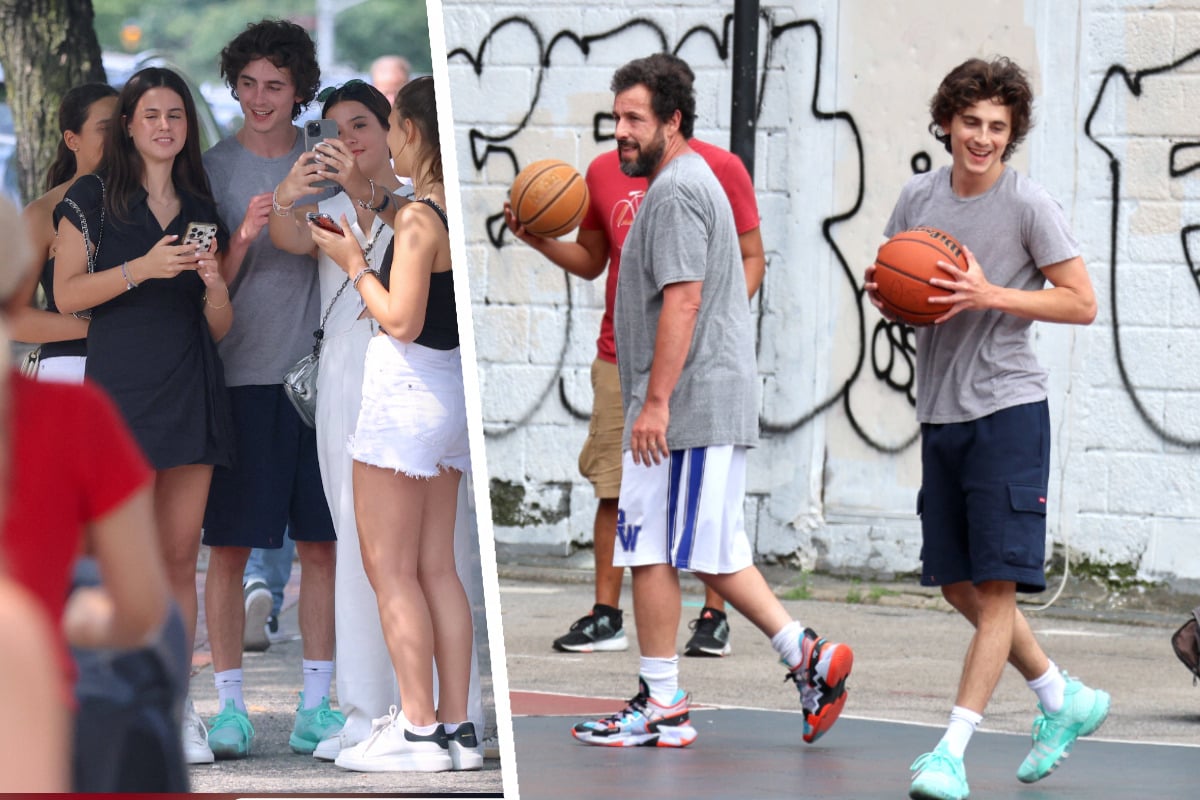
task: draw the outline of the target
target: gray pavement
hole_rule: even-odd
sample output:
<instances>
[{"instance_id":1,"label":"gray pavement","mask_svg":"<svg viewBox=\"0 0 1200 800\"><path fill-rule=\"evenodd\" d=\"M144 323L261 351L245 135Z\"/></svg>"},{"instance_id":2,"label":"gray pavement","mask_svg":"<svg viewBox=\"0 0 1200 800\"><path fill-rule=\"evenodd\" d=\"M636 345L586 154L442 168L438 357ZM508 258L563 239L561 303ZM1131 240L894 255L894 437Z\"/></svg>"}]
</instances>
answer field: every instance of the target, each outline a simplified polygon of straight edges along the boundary
<instances>
[{"instance_id":1,"label":"gray pavement","mask_svg":"<svg viewBox=\"0 0 1200 800\"><path fill-rule=\"evenodd\" d=\"M408 773L356 773L290 751L288 741L299 697L302 650L295 601L298 594L299 564L295 564L280 622L280 631L265 653L244 653L245 700L256 732L251 758L189 767L192 791L242 795L271 793L294 794L372 793L429 795L449 792L501 797L502 785L499 759L486 759L482 771L426 774ZM216 712L216 694L202 624L190 687L199 713L206 719ZM488 716L487 735L495 732L494 703L486 623L482 604L473 606L484 704Z\"/></svg>"},{"instance_id":2,"label":"gray pavement","mask_svg":"<svg viewBox=\"0 0 1200 800\"><path fill-rule=\"evenodd\" d=\"M843 722L811 749L799 742L796 694L764 636L731 610L733 654L723 659L681 658L681 686L692 693L694 703L717 710L698 713L700 737L685 756L640 749L629 753L580 746L567 733L572 722L617 710L636 690L637 657L628 581L622 599L632 645L626 653L568 654L553 652L550 643L592 604L591 576L584 559L574 567L500 565L500 591L521 798L553 797L563 777L541 765L573 765L578 787L598 787L571 796L608 796L641 771L641 763L704 765L724 752L741 757L739 733L762 734L728 709L765 709L757 724L771 726L767 740L802 755L809 769L821 770L816 753L841 748L844 757L830 762L842 777L828 792L788 792L792 796L901 796L907 788L909 762L935 745L948 718L970 630L937 594L908 582L860 582L772 568L763 571L780 596L809 598L783 601L794 616L823 635L852 644L857 655ZM1032 790L1011 778L1017 764L992 765L977 753L1026 750L1036 700L1014 669L1006 670L967 758L982 763L972 796L997 796L987 781L1008 787L1014 797L1184 797L1175 790L1190 781L1200 749L1200 692L1172 651L1168 640L1195 598L1165 595L1147 601L1145 591L1118 601L1086 580L1069 583L1052 608L1041 612L1024 606L1043 646L1062 668L1112 693L1113 710L1101 731L1078 745L1070 764ZM1121 775L1138 765L1154 784L1140 783L1146 791L1095 792L1103 777L1072 783L1069 770L1089 761ZM742 792L758 764L745 762L745 770L710 773L685 796L779 796L780 792ZM894 742L885 790L878 795L843 777L858 775L871 784L878 778L860 756L863 743L883 734ZM703 599L699 582L685 579L685 607L679 637L680 652ZM1156 760L1146 755L1145 744L1170 745ZM1008 742L1001 748L986 744L995 734ZM785 786L797 786L798 777L784 774ZM584 703L581 698L608 698L600 703ZM615 778L614 767L631 778Z\"/></svg>"}]
</instances>

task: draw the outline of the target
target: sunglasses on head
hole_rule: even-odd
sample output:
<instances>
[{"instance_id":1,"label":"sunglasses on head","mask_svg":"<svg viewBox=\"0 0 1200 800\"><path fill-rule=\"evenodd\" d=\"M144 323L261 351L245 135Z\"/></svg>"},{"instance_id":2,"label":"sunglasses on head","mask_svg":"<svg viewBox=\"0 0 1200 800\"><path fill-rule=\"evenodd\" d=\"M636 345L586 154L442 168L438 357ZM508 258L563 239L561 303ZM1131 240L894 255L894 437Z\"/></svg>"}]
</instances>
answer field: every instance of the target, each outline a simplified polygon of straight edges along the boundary
<instances>
[{"instance_id":1,"label":"sunglasses on head","mask_svg":"<svg viewBox=\"0 0 1200 800\"><path fill-rule=\"evenodd\" d=\"M348 81L339 86L329 86L321 90L318 94L316 100L321 103L325 103L336 94L346 93L353 91L357 88L367 85L365 81L356 78Z\"/></svg>"}]
</instances>

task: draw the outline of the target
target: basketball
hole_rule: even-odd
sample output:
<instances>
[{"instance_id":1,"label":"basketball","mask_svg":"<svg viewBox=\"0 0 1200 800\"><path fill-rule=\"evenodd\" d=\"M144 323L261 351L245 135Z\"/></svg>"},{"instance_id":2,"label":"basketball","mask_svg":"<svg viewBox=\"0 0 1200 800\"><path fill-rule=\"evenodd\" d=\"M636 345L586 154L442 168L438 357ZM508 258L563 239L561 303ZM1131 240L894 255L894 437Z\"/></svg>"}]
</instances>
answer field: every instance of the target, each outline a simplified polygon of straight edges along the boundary
<instances>
[{"instance_id":1,"label":"basketball","mask_svg":"<svg viewBox=\"0 0 1200 800\"><path fill-rule=\"evenodd\" d=\"M966 271L968 265L964 251L956 239L943 231L929 227L918 227L895 235L879 248L875 264L875 281L878 287L878 295L886 309L894 316L914 326L930 324L948 310L949 306L928 303L928 297L953 294L948 290L929 284L929 278L949 276L936 264L939 260L954 264Z\"/></svg>"},{"instance_id":2,"label":"basketball","mask_svg":"<svg viewBox=\"0 0 1200 800\"><path fill-rule=\"evenodd\" d=\"M512 184L510 195L511 208L519 224L532 234L548 238L557 238L574 230L583 219L589 203L589 193L584 179L574 167L562 160L546 159L534 162L522 169Z\"/></svg>"}]
</instances>

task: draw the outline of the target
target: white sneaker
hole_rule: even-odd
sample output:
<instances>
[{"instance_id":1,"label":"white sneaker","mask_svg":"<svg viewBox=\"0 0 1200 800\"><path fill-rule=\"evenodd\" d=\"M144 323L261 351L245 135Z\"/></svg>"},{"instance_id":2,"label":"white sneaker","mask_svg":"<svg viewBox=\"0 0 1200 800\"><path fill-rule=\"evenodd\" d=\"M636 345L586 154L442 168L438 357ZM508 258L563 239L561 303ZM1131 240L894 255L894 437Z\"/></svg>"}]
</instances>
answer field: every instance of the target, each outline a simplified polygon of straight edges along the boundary
<instances>
[{"instance_id":1,"label":"white sneaker","mask_svg":"<svg viewBox=\"0 0 1200 800\"><path fill-rule=\"evenodd\" d=\"M453 734L447 734L448 751L455 771L477 770L482 768L484 755L477 739L473 722L467 721L459 724Z\"/></svg>"},{"instance_id":2,"label":"white sneaker","mask_svg":"<svg viewBox=\"0 0 1200 800\"><path fill-rule=\"evenodd\" d=\"M443 728L439 725L433 734L419 735L405 728L403 717L393 705L388 716L374 720L372 734L364 741L352 747L341 750L335 761L335 765L349 770L367 772L436 772L453 770L454 766L447 744L447 738Z\"/></svg>"},{"instance_id":3,"label":"white sneaker","mask_svg":"<svg viewBox=\"0 0 1200 800\"><path fill-rule=\"evenodd\" d=\"M335 761L342 750L352 747L354 743L347 741L344 733L339 733L322 740L317 745L313 752L313 757L322 761Z\"/></svg>"},{"instance_id":4,"label":"white sneaker","mask_svg":"<svg viewBox=\"0 0 1200 800\"><path fill-rule=\"evenodd\" d=\"M181 735L185 764L206 764L215 762L214 755L207 742L207 731L202 720L196 711L193 700L188 696L182 722Z\"/></svg>"}]
</instances>

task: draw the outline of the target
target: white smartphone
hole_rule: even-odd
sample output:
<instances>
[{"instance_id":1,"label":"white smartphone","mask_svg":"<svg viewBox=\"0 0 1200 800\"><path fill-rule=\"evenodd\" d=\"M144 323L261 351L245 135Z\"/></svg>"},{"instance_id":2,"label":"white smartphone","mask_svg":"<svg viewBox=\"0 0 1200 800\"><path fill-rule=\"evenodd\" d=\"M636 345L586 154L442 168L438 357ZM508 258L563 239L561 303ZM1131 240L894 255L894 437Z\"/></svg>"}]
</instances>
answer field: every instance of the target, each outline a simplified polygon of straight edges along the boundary
<instances>
[{"instance_id":1,"label":"white smartphone","mask_svg":"<svg viewBox=\"0 0 1200 800\"><path fill-rule=\"evenodd\" d=\"M210 223L190 222L187 227L182 244L187 245L194 245L197 253L209 250L212 241L216 236L218 227L216 223Z\"/></svg>"},{"instance_id":2,"label":"white smartphone","mask_svg":"<svg viewBox=\"0 0 1200 800\"><path fill-rule=\"evenodd\" d=\"M314 151L326 138L338 138L338 125L336 120L323 118L307 121L304 125L305 151ZM315 188L327 188L337 186L336 182L330 179L323 179L312 184ZM327 164L325 166L327 170L337 172Z\"/></svg>"}]
</instances>

